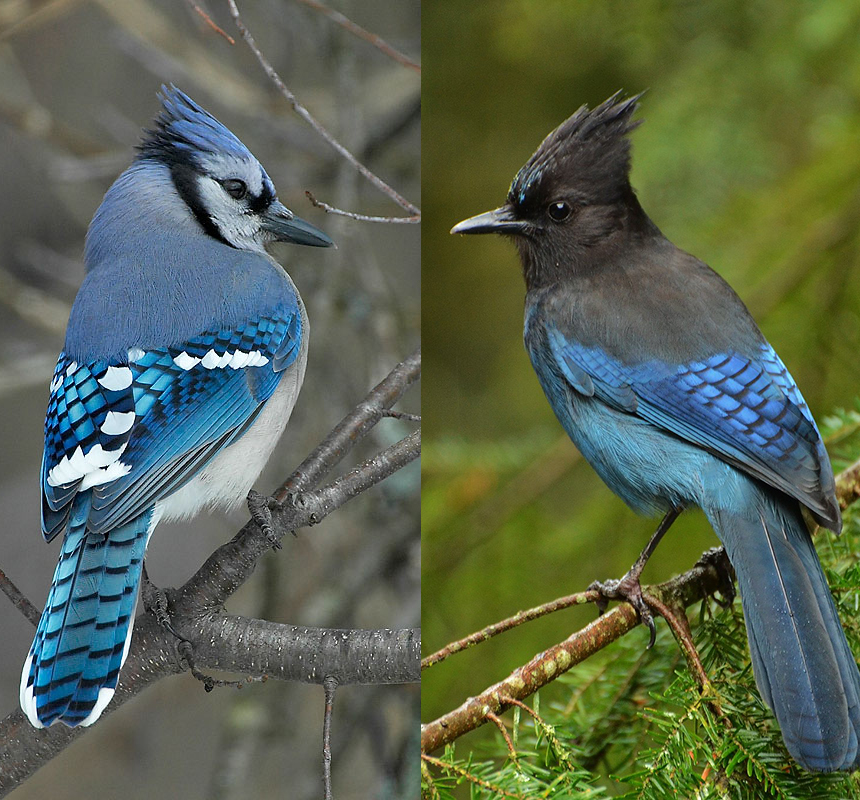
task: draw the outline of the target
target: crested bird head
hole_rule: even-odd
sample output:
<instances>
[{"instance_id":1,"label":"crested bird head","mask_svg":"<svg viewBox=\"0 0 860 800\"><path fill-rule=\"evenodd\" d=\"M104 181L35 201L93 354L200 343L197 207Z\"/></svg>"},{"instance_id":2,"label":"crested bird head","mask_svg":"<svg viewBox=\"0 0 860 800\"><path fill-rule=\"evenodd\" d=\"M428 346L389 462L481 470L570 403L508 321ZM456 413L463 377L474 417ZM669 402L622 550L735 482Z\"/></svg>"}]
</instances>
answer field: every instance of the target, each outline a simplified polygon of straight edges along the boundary
<instances>
[{"instance_id":1,"label":"crested bird head","mask_svg":"<svg viewBox=\"0 0 860 800\"><path fill-rule=\"evenodd\" d=\"M576 268L579 256L609 242L616 231L635 230L651 233L657 230L641 209L629 182L630 160L630 142L626 135L641 123L632 119L641 95L624 99L618 92L592 110L584 105L548 135L512 181L505 204L494 210L465 220L454 227L450 233L499 233L513 237L519 249L529 287L558 277L566 269Z\"/></svg>"},{"instance_id":2,"label":"crested bird head","mask_svg":"<svg viewBox=\"0 0 860 800\"><path fill-rule=\"evenodd\" d=\"M162 107L153 129L145 131L135 165L158 164L168 169L175 190L206 234L234 248L262 252L267 243L281 241L304 245L326 247L334 245L330 238L311 224L295 216L277 197L273 183L260 163L240 140L214 117L173 85L161 89Z\"/></svg>"}]
</instances>

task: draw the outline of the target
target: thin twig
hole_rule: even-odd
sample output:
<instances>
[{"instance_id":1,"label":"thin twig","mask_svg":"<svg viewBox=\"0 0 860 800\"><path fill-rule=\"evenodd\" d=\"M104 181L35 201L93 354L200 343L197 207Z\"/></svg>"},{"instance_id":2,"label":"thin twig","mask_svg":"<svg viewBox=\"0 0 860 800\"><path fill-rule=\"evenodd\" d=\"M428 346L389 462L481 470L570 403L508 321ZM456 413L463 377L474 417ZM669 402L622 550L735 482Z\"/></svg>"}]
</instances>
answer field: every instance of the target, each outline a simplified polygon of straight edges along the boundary
<instances>
[{"instance_id":1,"label":"thin twig","mask_svg":"<svg viewBox=\"0 0 860 800\"><path fill-rule=\"evenodd\" d=\"M323 772L324 800L332 800L331 764L332 760L331 745L331 725L335 695L338 684L337 678L328 676L323 680L324 696L323 755Z\"/></svg>"},{"instance_id":2,"label":"thin twig","mask_svg":"<svg viewBox=\"0 0 860 800\"><path fill-rule=\"evenodd\" d=\"M522 799L523 795L510 792L499 787L474 775L461 767L441 760L423 752L421 757L423 762L434 766L446 772L454 774L471 783L489 792L490 796L507 797Z\"/></svg>"},{"instance_id":3,"label":"thin twig","mask_svg":"<svg viewBox=\"0 0 860 800\"><path fill-rule=\"evenodd\" d=\"M421 423L421 416L416 414L390 409L383 409L383 416L389 418L398 419L402 421Z\"/></svg>"},{"instance_id":4,"label":"thin twig","mask_svg":"<svg viewBox=\"0 0 860 800\"><path fill-rule=\"evenodd\" d=\"M37 607L31 603L27 597L22 593L0 568L0 589L10 600L13 604L34 626L38 624L41 614Z\"/></svg>"},{"instance_id":5,"label":"thin twig","mask_svg":"<svg viewBox=\"0 0 860 800\"><path fill-rule=\"evenodd\" d=\"M193 0L185 0L195 12L201 16L208 26L214 30L218 34L225 38L230 45L235 45L235 40L213 21L209 14L204 10Z\"/></svg>"},{"instance_id":6,"label":"thin twig","mask_svg":"<svg viewBox=\"0 0 860 800\"><path fill-rule=\"evenodd\" d=\"M421 666L422 671L444 660L454 654L516 627L524 623L569 607L596 601L599 595L597 591L585 591L566 596L527 610L518 612L513 616L495 623L452 643L422 659Z\"/></svg>"},{"instance_id":7,"label":"thin twig","mask_svg":"<svg viewBox=\"0 0 860 800\"><path fill-rule=\"evenodd\" d=\"M407 389L421 376L421 352L420 347L400 363L378 384L368 394L350 413L345 416L324 440L295 470L292 474L274 494L275 499L282 503L290 494L313 488L382 418L387 410L397 403Z\"/></svg>"},{"instance_id":8,"label":"thin twig","mask_svg":"<svg viewBox=\"0 0 860 800\"><path fill-rule=\"evenodd\" d=\"M394 216L382 216L366 215L337 208L317 199L311 191L305 191L305 194L313 206L331 214L343 216L360 221L400 224L418 224L421 220L420 214L406 217Z\"/></svg>"},{"instance_id":9,"label":"thin twig","mask_svg":"<svg viewBox=\"0 0 860 800\"><path fill-rule=\"evenodd\" d=\"M622 603L565 640L539 654L526 664L518 668L503 680L489 687L478 695L468 699L459 707L422 727L421 745L423 753L429 753L487 722L487 712L500 714L511 705L511 699L523 700L576 665L612 643L641 623L638 614L629 603ZM712 559L700 562L684 574L657 586L649 587L649 595L685 607L719 590L725 580Z\"/></svg>"},{"instance_id":10,"label":"thin twig","mask_svg":"<svg viewBox=\"0 0 860 800\"><path fill-rule=\"evenodd\" d=\"M350 20L340 12L334 10L315 0L298 0L302 3L322 13L334 22L356 36L366 41L394 60L420 74L422 68L417 63L395 49L379 36L368 31Z\"/></svg>"},{"instance_id":11,"label":"thin twig","mask_svg":"<svg viewBox=\"0 0 860 800\"><path fill-rule=\"evenodd\" d=\"M374 456L324 488L294 496L290 504L273 515L275 520L281 523L283 532L294 529L296 516L312 526L351 498L372 487L420 456L421 433L420 428Z\"/></svg>"},{"instance_id":12,"label":"thin twig","mask_svg":"<svg viewBox=\"0 0 860 800\"><path fill-rule=\"evenodd\" d=\"M499 729L507 745L511 759L516 763L518 759L514 745L503 722L499 716L491 712L487 712L487 719L495 724Z\"/></svg>"},{"instance_id":13,"label":"thin twig","mask_svg":"<svg viewBox=\"0 0 860 800\"><path fill-rule=\"evenodd\" d=\"M349 163L379 190L412 215L420 216L420 210L372 172L363 164L313 117L285 84L277 72L259 49L254 38L242 20L235 0L227 0L230 13L243 38L256 57L265 72L297 114L303 119Z\"/></svg>"}]
</instances>

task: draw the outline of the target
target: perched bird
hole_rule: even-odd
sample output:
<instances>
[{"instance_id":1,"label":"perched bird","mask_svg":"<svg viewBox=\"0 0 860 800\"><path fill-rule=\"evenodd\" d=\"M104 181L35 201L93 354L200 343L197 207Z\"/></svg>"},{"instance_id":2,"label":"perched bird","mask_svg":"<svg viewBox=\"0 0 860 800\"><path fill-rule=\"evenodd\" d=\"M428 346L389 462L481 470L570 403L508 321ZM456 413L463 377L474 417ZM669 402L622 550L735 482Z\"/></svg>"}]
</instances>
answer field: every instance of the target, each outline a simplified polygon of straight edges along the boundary
<instances>
[{"instance_id":1,"label":"perched bird","mask_svg":"<svg viewBox=\"0 0 860 800\"><path fill-rule=\"evenodd\" d=\"M837 532L842 528L831 466L815 422L795 382L734 291L709 266L670 243L643 210L629 182L631 130L638 97L623 99L618 93L594 109L583 106L551 133L514 178L504 206L456 224L451 233L501 233L513 239L520 253L526 286L524 343L543 390L567 434L609 487L638 512L666 514L654 538L632 569L616 586L650 620L638 583L639 572L659 538L685 507L700 506L716 531L737 574L757 687L777 718L789 752L805 768L816 771L853 770L860 764L860 675L848 645L801 510L804 505L817 522Z\"/></svg>"},{"instance_id":2,"label":"perched bird","mask_svg":"<svg viewBox=\"0 0 860 800\"><path fill-rule=\"evenodd\" d=\"M89 226L84 255L87 274L71 310L65 342L50 385L42 466L42 529L47 542L63 533L61 553L45 607L21 677L20 703L31 724L40 728L59 721L71 727L95 723L112 697L130 644L144 552L157 521L189 517L203 508L232 507L245 497L269 457L290 416L306 370L309 320L291 277L265 252L265 244L278 241L321 247L333 245L328 236L297 217L278 200L271 179L248 149L225 127L180 90L162 86L162 106L153 130L146 131L134 162L109 189Z\"/></svg>"}]
</instances>

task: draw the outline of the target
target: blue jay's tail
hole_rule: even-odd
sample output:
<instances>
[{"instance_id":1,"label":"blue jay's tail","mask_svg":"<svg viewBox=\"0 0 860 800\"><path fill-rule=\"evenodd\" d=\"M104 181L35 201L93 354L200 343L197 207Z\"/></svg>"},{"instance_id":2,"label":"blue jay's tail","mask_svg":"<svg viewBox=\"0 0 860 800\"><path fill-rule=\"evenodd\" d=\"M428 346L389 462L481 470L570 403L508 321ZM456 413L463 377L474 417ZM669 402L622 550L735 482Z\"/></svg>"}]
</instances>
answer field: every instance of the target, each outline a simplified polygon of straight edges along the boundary
<instances>
[{"instance_id":1,"label":"blue jay's tail","mask_svg":"<svg viewBox=\"0 0 860 800\"><path fill-rule=\"evenodd\" d=\"M847 642L810 535L797 503L768 489L755 487L755 505L743 514L717 509L707 513L722 541L736 573L744 611L754 673L760 693L775 714L789 752L805 768L816 771L855 770L860 764L860 674Z\"/></svg>"},{"instance_id":2,"label":"blue jay's tail","mask_svg":"<svg viewBox=\"0 0 860 800\"><path fill-rule=\"evenodd\" d=\"M149 512L103 535L87 530L85 521L70 526L66 534L48 598L28 657L23 668L20 696L22 708L34 727L46 727L58 720L70 727L87 726L96 721L114 694L120 670L130 643L143 559L153 514Z\"/></svg>"}]
</instances>

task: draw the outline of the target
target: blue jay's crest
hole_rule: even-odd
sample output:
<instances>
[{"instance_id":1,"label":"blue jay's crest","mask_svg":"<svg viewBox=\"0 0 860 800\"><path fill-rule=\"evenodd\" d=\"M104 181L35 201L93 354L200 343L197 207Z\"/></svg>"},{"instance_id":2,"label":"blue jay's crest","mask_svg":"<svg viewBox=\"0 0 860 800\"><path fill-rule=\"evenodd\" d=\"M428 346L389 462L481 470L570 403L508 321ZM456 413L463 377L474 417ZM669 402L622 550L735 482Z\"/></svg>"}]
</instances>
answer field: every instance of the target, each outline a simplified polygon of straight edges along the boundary
<instances>
[{"instance_id":1,"label":"blue jay's crest","mask_svg":"<svg viewBox=\"0 0 860 800\"><path fill-rule=\"evenodd\" d=\"M196 164L203 153L216 154L229 154L243 160L256 160L246 146L228 129L213 116L175 86L162 86L161 91L162 108L155 120L155 129L146 129L144 138L138 148L140 152L139 158L152 158L168 163L175 161L192 161Z\"/></svg>"},{"instance_id":2,"label":"blue jay's crest","mask_svg":"<svg viewBox=\"0 0 860 800\"><path fill-rule=\"evenodd\" d=\"M630 166L630 143L626 136L642 122L630 120L637 107L641 94L621 100L619 91L591 111L585 104L547 136L536 151L516 175L509 190L508 201L514 207L541 206L555 195L574 194L573 198L586 204L590 202L612 202L620 189L627 185Z\"/></svg>"},{"instance_id":3,"label":"blue jay's crest","mask_svg":"<svg viewBox=\"0 0 860 800\"><path fill-rule=\"evenodd\" d=\"M332 242L324 233L297 217L278 200L273 183L260 163L242 142L214 117L174 86L162 86L162 107L155 121L155 128L146 131L135 164L116 182L117 195L129 191L128 183L146 173L153 179L167 167L175 191L206 234L222 243L238 249L264 253L265 245L273 241L284 241L311 246L332 246ZM100 226L101 208L95 217L93 229Z\"/></svg>"}]
</instances>

